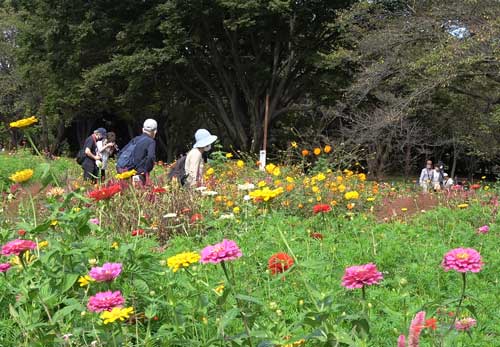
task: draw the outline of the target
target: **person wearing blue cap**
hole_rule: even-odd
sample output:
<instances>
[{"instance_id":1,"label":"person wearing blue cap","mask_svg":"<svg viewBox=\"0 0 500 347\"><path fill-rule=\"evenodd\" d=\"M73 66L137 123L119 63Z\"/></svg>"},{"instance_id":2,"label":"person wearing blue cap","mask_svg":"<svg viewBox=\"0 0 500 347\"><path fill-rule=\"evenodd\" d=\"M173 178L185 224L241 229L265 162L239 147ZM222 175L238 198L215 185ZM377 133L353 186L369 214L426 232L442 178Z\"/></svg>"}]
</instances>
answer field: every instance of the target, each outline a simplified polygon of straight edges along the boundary
<instances>
[{"instance_id":1,"label":"person wearing blue cap","mask_svg":"<svg viewBox=\"0 0 500 347\"><path fill-rule=\"evenodd\" d=\"M97 128L85 141L83 147L83 151L85 155L83 161L81 165L83 169L83 174L84 180L88 180L93 182L93 183L97 182L98 170L96 163L96 161L101 160L101 155L97 151L97 141L98 141L106 137L107 131L103 128Z\"/></svg>"}]
</instances>

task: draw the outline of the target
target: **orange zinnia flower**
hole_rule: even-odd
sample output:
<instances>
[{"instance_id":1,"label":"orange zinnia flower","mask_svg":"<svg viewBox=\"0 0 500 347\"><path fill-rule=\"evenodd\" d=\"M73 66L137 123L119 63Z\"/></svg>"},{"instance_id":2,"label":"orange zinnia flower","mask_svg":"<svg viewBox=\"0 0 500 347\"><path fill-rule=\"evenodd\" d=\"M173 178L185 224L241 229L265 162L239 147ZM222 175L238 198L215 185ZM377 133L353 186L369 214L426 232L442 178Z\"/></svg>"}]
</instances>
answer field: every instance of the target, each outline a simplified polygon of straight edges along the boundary
<instances>
[{"instance_id":1,"label":"orange zinnia flower","mask_svg":"<svg viewBox=\"0 0 500 347\"><path fill-rule=\"evenodd\" d=\"M303 149L305 150L302 150L302 156L304 156L304 157L309 155L309 151L307 149Z\"/></svg>"},{"instance_id":2,"label":"orange zinnia flower","mask_svg":"<svg viewBox=\"0 0 500 347\"><path fill-rule=\"evenodd\" d=\"M313 152L316 156L320 155L321 153L321 149L319 148L315 148Z\"/></svg>"},{"instance_id":3,"label":"orange zinnia flower","mask_svg":"<svg viewBox=\"0 0 500 347\"><path fill-rule=\"evenodd\" d=\"M324 148L324 152L327 154L331 152L332 148L330 145L326 145Z\"/></svg>"}]
</instances>

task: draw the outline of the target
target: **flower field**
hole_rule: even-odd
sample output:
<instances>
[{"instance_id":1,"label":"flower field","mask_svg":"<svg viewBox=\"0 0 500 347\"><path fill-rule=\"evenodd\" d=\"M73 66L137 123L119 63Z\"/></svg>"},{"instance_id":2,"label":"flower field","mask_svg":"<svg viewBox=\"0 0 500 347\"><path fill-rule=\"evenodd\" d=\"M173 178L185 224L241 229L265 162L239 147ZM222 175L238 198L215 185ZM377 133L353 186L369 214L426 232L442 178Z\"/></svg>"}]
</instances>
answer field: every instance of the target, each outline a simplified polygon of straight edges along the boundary
<instances>
[{"instance_id":1,"label":"flower field","mask_svg":"<svg viewBox=\"0 0 500 347\"><path fill-rule=\"evenodd\" d=\"M499 185L476 182L478 186L446 194L434 194L435 208L417 206L418 194L412 185L369 181L358 163L343 171L327 169L331 146L313 149L292 148L303 163L298 165L269 164L263 172L237 153L218 156L206 172L206 186L190 192L166 180L167 165L157 164L150 187L130 187L128 175L118 175L99 187L83 184L78 167L66 158L29 165L41 159L26 160L29 154L2 155L2 203L0 275L0 346L399 346L500 346L500 325L498 287L500 263L498 209ZM382 216L379 212L402 198L413 202Z\"/></svg>"}]
</instances>

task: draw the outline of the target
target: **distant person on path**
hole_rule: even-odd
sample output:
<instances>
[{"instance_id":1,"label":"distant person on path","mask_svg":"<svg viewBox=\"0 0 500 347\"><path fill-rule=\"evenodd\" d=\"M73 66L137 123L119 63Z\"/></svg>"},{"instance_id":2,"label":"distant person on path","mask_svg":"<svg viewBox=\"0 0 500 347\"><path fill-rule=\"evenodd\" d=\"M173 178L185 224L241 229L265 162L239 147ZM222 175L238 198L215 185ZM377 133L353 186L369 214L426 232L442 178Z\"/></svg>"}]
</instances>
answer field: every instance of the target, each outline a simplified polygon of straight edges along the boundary
<instances>
[{"instance_id":1,"label":"distant person on path","mask_svg":"<svg viewBox=\"0 0 500 347\"><path fill-rule=\"evenodd\" d=\"M188 153L186 157L185 164L186 183L188 187L195 187L203 185L204 163L203 154L211 150L211 145L217 140L217 136L211 135L209 131L205 129L198 129L195 134L195 143L192 149Z\"/></svg>"},{"instance_id":2,"label":"distant person on path","mask_svg":"<svg viewBox=\"0 0 500 347\"><path fill-rule=\"evenodd\" d=\"M137 174L133 177L133 181L136 182L140 181L143 185L149 183L149 174L152 170L154 166L156 158L156 144L155 137L157 133L157 122L153 119L146 119L143 125L142 134L132 139L119 153L117 163L117 171L120 173L131 170L136 170Z\"/></svg>"},{"instance_id":3,"label":"distant person on path","mask_svg":"<svg viewBox=\"0 0 500 347\"><path fill-rule=\"evenodd\" d=\"M443 176L443 185L444 189L445 189L449 190L454 184L454 182L452 178L446 173L444 173Z\"/></svg>"},{"instance_id":4,"label":"distant person on path","mask_svg":"<svg viewBox=\"0 0 500 347\"><path fill-rule=\"evenodd\" d=\"M442 173L440 165L436 164L434 168L434 173L432 179L432 186L434 191L440 191L442 187L443 177L442 178Z\"/></svg>"},{"instance_id":5,"label":"distant person on path","mask_svg":"<svg viewBox=\"0 0 500 347\"><path fill-rule=\"evenodd\" d=\"M432 160L427 160L425 169L422 169L419 181L419 183L422 188L424 193L430 192L429 191L429 189L432 188L432 182L434 181L435 171L433 168L433 164Z\"/></svg>"},{"instance_id":6,"label":"distant person on path","mask_svg":"<svg viewBox=\"0 0 500 347\"><path fill-rule=\"evenodd\" d=\"M97 153L97 142L106 136L106 129L102 128L97 128L85 141L83 147L84 158L81 164L84 172L83 174L84 180L88 180L93 182L97 182L98 170L96 163L96 161L101 160L101 155Z\"/></svg>"},{"instance_id":7,"label":"distant person on path","mask_svg":"<svg viewBox=\"0 0 500 347\"><path fill-rule=\"evenodd\" d=\"M96 164L98 168L98 175L102 181L105 179L105 172L107 168L107 163L110 156L115 152L116 148L116 134L113 132L107 132L106 138L99 140L96 144L97 148L97 152L101 157L101 159L96 161Z\"/></svg>"}]
</instances>

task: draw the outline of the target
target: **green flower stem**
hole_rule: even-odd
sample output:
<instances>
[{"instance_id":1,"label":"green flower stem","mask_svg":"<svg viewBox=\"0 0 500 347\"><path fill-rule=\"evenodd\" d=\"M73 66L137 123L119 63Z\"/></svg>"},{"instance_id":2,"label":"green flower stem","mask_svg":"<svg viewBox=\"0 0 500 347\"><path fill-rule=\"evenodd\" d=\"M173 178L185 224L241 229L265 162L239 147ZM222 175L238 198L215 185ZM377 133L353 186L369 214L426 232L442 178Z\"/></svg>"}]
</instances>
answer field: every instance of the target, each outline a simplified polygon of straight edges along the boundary
<instances>
[{"instance_id":1,"label":"green flower stem","mask_svg":"<svg viewBox=\"0 0 500 347\"><path fill-rule=\"evenodd\" d=\"M43 158L43 155L41 154L31 138L30 134L27 133L26 136L31 146L39 157ZM57 187L60 187L59 183L57 179L54 175L52 171L49 166L49 172L54 182Z\"/></svg>"},{"instance_id":2,"label":"green flower stem","mask_svg":"<svg viewBox=\"0 0 500 347\"><path fill-rule=\"evenodd\" d=\"M241 315L244 327L248 337L248 346L250 347L254 346L252 344L249 327L245 313L243 311L243 306L240 300L236 297L234 289L232 292L235 297L235 299ZM236 287L234 281L230 278L226 265L224 261L221 262L221 263L225 276L232 287Z\"/></svg>"}]
</instances>

